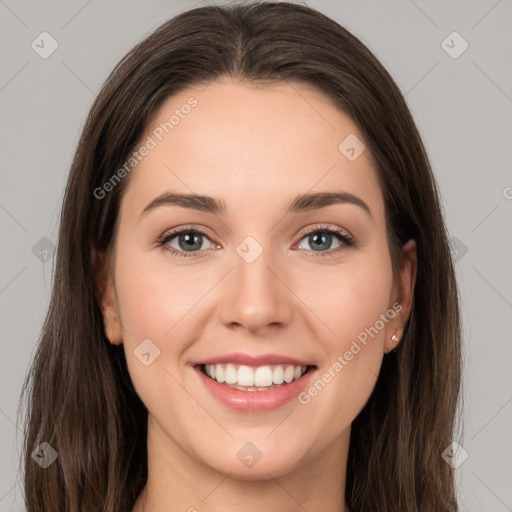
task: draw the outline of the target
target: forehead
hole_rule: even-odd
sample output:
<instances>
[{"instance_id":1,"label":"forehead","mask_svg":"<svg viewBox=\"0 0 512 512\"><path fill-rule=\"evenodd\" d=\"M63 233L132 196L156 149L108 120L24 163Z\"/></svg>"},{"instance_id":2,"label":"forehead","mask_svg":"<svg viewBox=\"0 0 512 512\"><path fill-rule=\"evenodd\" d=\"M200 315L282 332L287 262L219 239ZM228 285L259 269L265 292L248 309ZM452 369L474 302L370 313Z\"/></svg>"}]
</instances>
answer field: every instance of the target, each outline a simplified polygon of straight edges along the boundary
<instances>
[{"instance_id":1,"label":"forehead","mask_svg":"<svg viewBox=\"0 0 512 512\"><path fill-rule=\"evenodd\" d=\"M357 125L326 96L312 87L302 84L281 83L270 85L256 85L228 79L222 79L205 85L192 87L166 99L154 114L141 140L141 144L151 139L151 148L135 167L123 201L140 212L149 201L166 190L207 195L225 198L229 209L270 206L297 195L316 190L342 190L365 197L366 202L381 202L374 159L367 148L354 160L349 160L339 145L347 139L361 145L365 141Z\"/></svg>"}]
</instances>

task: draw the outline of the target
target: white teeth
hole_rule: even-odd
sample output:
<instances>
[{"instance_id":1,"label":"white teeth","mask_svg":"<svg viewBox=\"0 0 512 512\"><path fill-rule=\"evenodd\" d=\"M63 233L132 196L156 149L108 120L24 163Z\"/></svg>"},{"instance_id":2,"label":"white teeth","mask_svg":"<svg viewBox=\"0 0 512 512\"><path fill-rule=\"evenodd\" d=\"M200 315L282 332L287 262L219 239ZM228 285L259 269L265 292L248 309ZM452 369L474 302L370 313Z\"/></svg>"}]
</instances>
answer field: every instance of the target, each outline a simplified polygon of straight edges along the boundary
<instances>
[{"instance_id":1,"label":"white teeth","mask_svg":"<svg viewBox=\"0 0 512 512\"><path fill-rule=\"evenodd\" d=\"M206 365L206 368L210 368L210 374L207 369L207 372L212 378L216 380L220 383L223 383L225 380L225 375L224 368L221 366L217 367L216 365Z\"/></svg>"},{"instance_id":2,"label":"white teeth","mask_svg":"<svg viewBox=\"0 0 512 512\"><path fill-rule=\"evenodd\" d=\"M253 370L247 366L239 366L236 382L241 386L254 386L255 382L255 378ZM262 384L258 384L259 386Z\"/></svg>"},{"instance_id":3,"label":"white teeth","mask_svg":"<svg viewBox=\"0 0 512 512\"><path fill-rule=\"evenodd\" d=\"M228 384L233 384L237 383L237 373L233 365L229 363L226 367L225 373L224 378L225 376L225 382Z\"/></svg>"},{"instance_id":4,"label":"white teeth","mask_svg":"<svg viewBox=\"0 0 512 512\"><path fill-rule=\"evenodd\" d=\"M274 369L272 381L276 384L282 384L284 381L284 371L282 366L278 366Z\"/></svg>"},{"instance_id":5,"label":"white teeth","mask_svg":"<svg viewBox=\"0 0 512 512\"><path fill-rule=\"evenodd\" d=\"M305 372L308 366L278 365L267 365L254 368L246 365L236 365L230 363L226 364L221 364L205 365L205 371L208 376L220 383L225 383L239 389L261 391L270 389L285 382L289 383L300 378ZM239 386L249 387L253 389L244 389Z\"/></svg>"},{"instance_id":6,"label":"white teeth","mask_svg":"<svg viewBox=\"0 0 512 512\"><path fill-rule=\"evenodd\" d=\"M288 383L292 382L294 378L295 370L294 372L295 368L292 366L288 366L284 372L284 381Z\"/></svg>"},{"instance_id":7,"label":"white teeth","mask_svg":"<svg viewBox=\"0 0 512 512\"><path fill-rule=\"evenodd\" d=\"M261 366L263 367L258 367L254 373L254 385L258 387L267 387L273 385L273 372L269 366ZM300 371L300 366L299 369Z\"/></svg>"}]
</instances>

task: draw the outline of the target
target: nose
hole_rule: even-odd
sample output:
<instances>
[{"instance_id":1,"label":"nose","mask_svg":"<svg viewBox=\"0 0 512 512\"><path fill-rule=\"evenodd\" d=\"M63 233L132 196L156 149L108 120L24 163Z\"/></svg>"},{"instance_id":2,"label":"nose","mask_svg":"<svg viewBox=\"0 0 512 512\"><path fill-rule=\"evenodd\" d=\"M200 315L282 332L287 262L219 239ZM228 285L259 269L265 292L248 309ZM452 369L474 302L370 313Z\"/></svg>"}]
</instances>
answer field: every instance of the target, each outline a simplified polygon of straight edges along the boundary
<instances>
[{"instance_id":1,"label":"nose","mask_svg":"<svg viewBox=\"0 0 512 512\"><path fill-rule=\"evenodd\" d=\"M244 328L254 333L276 328L288 324L292 318L294 294L286 285L286 276L282 268L272 257L271 250L264 250L254 261L246 260L235 251L234 256L234 267L225 280L222 292L222 304L220 310L220 316L222 323L230 328Z\"/></svg>"}]
</instances>

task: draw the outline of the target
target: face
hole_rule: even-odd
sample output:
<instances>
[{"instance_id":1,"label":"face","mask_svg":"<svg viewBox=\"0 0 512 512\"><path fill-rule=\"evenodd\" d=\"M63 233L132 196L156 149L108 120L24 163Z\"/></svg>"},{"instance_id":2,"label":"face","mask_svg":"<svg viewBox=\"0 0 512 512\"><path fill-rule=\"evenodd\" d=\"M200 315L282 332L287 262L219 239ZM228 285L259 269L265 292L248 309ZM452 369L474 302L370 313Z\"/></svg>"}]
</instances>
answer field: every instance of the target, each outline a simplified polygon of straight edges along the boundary
<instances>
[{"instance_id":1,"label":"face","mask_svg":"<svg viewBox=\"0 0 512 512\"><path fill-rule=\"evenodd\" d=\"M278 84L264 88L223 79L203 87L191 88L167 100L155 114L141 142L150 148L133 170L121 203L118 230L110 261L113 279L107 281L102 298L107 335L113 343L123 343L131 379L149 414L150 426L161 447L206 468L246 479L283 475L318 460L348 438L351 423L367 401L375 384L384 353L394 347L393 334L400 338L409 312L415 275L413 251L404 252L401 274L394 280L386 232L384 204L375 163L358 127L323 94L305 85ZM292 359L310 368L301 378L268 391L245 391L214 383L196 365L227 356L227 362L215 370L227 379L229 361L235 354L252 357L275 355L271 362L264 358L255 366L238 359L232 367L247 366L262 378L269 373L279 381L279 360L285 373ZM166 194L206 196L215 200L203 201L161 199ZM326 195L295 201L300 195L341 194L337 200L326 201ZM255 464L245 463L248 456L260 458ZM217 201L223 208L210 208Z\"/></svg>"}]
</instances>

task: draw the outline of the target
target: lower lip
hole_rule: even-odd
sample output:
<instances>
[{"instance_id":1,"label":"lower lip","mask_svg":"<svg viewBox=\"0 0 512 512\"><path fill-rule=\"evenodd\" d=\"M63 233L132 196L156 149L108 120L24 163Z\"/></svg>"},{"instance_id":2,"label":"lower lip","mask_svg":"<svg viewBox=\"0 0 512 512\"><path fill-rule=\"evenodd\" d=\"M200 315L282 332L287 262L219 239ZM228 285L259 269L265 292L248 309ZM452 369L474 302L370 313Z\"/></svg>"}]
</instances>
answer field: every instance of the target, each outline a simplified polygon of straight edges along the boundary
<instances>
[{"instance_id":1,"label":"lower lip","mask_svg":"<svg viewBox=\"0 0 512 512\"><path fill-rule=\"evenodd\" d=\"M289 402L301 392L308 384L316 368L310 369L300 378L288 384L266 391L244 391L232 388L220 383L204 374L198 365L194 368L199 375L201 380L210 393L219 401L226 406L237 411L250 412L268 411L279 408Z\"/></svg>"}]
</instances>

